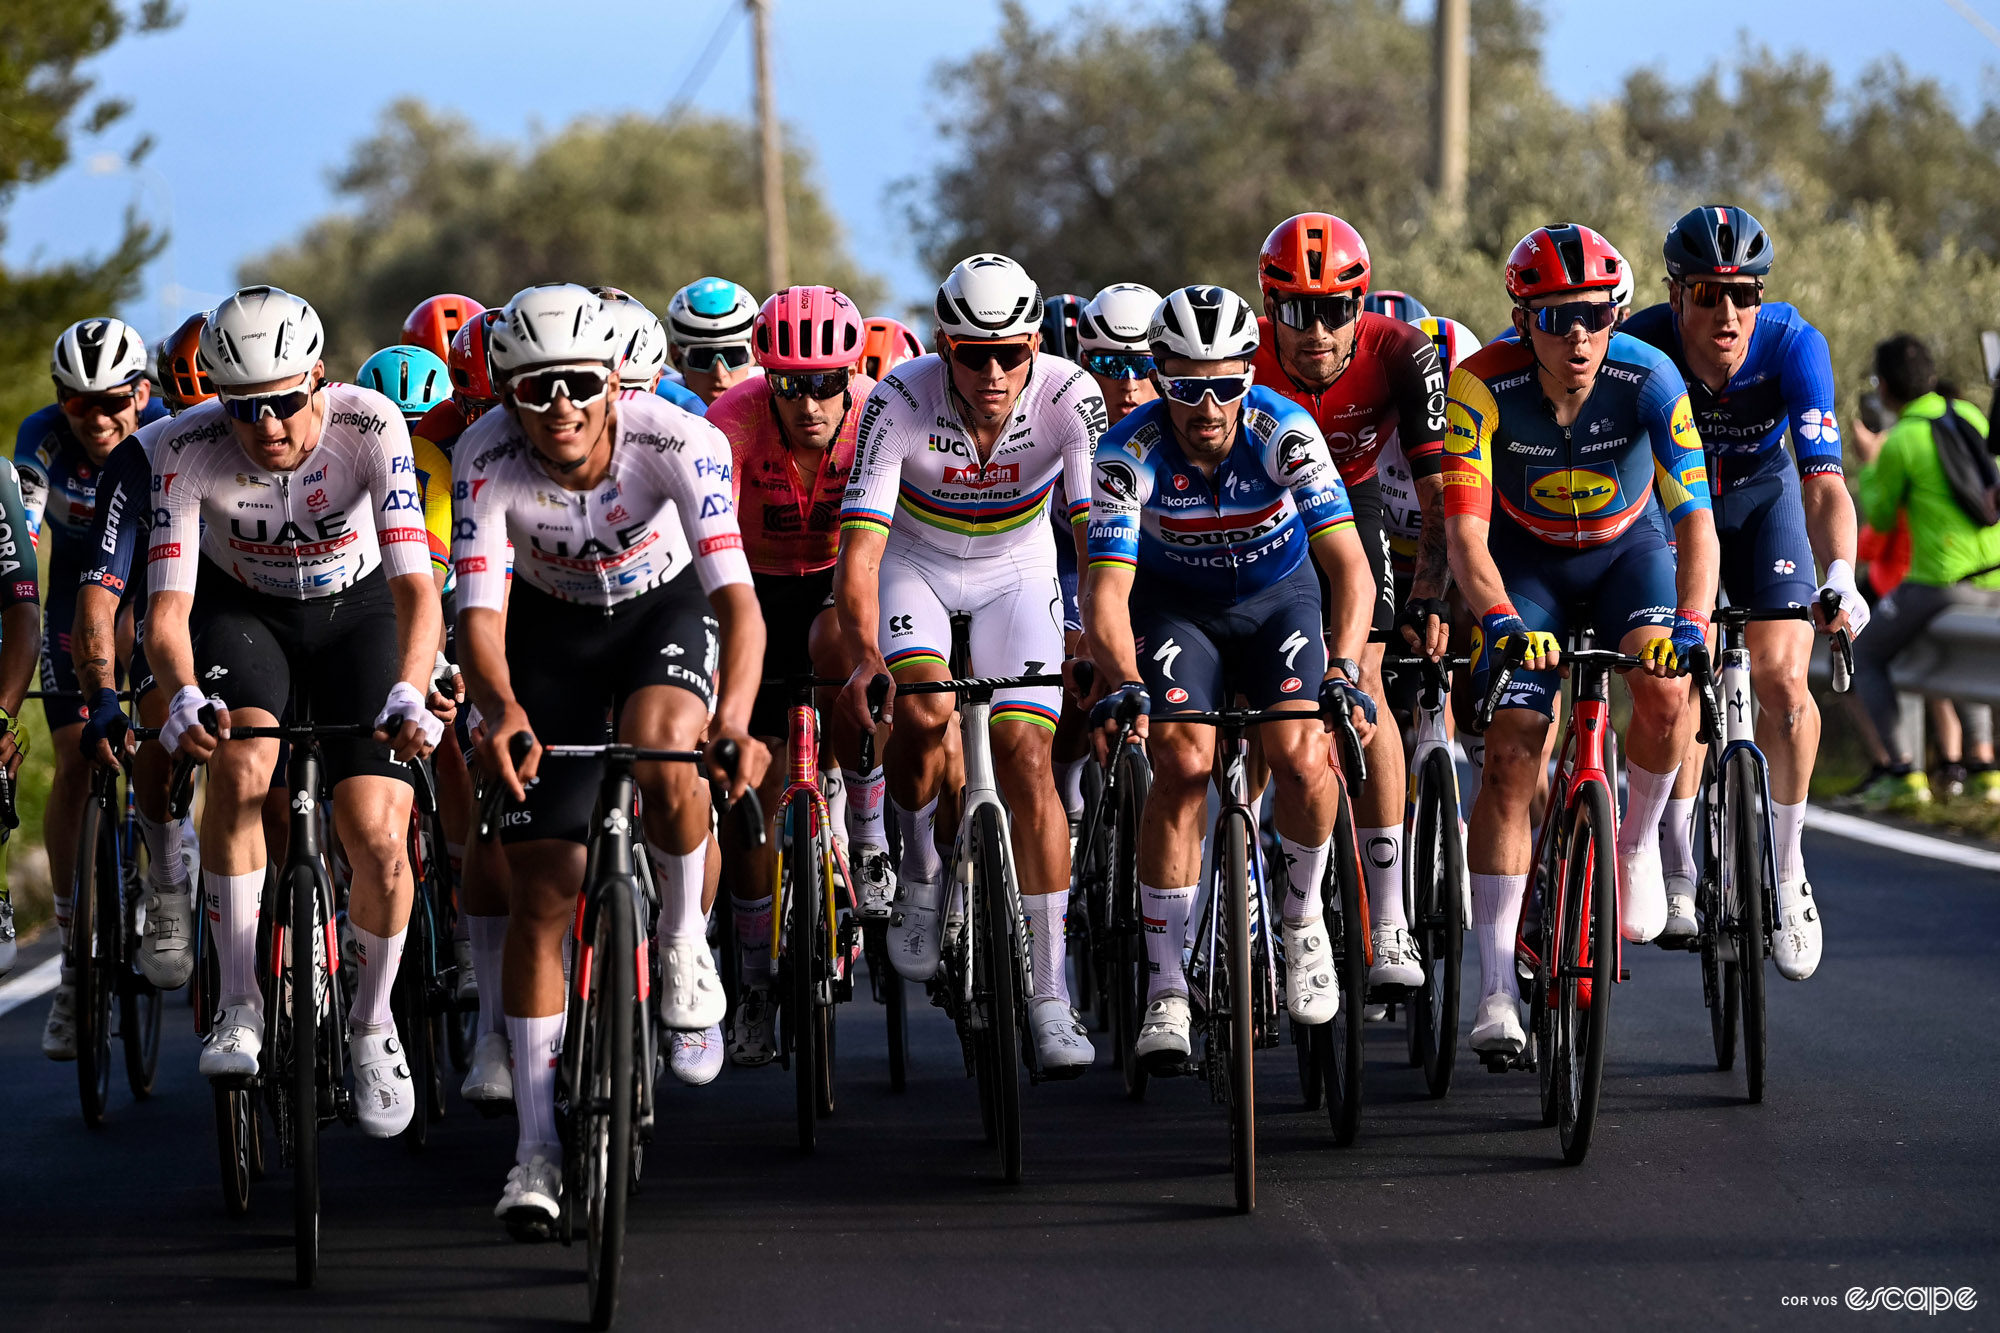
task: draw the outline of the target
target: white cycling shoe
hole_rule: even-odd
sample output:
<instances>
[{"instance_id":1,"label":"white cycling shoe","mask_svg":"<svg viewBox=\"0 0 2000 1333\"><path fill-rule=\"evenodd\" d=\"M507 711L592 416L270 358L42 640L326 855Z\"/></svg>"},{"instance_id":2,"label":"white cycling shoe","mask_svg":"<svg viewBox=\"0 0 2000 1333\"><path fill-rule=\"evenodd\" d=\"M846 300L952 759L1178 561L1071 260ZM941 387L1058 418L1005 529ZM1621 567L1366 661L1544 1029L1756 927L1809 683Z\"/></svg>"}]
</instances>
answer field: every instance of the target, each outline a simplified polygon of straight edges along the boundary
<instances>
[{"instance_id":1,"label":"white cycling shoe","mask_svg":"<svg viewBox=\"0 0 2000 1333\"><path fill-rule=\"evenodd\" d=\"M198 1060L198 1072L204 1077L212 1079L247 1079L257 1074L261 1049L263 1016L257 1006L248 1003L226 1006L212 1027Z\"/></svg>"},{"instance_id":2,"label":"white cycling shoe","mask_svg":"<svg viewBox=\"0 0 2000 1333\"><path fill-rule=\"evenodd\" d=\"M942 882L934 884L906 877L900 887L887 930L887 940L891 961L896 971L904 980L919 984L926 983L936 975L940 963Z\"/></svg>"},{"instance_id":3,"label":"white cycling shoe","mask_svg":"<svg viewBox=\"0 0 2000 1333\"><path fill-rule=\"evenodd\" d=\"M496 1031L482 1034L476 1042L461 1089L461 1095L483 1112L511 1107L513 1099L513 1084L510 1043L506 1033Z\"/></svg>"},{"instance_id":4,"label":"white cycling shoe","mask_svg":"<svg viewBox=\"0 0 2000 1333\"><path fill-rule=\"evenodd\" d=\"M1620 929L1626 942L1648 943L1660 935L1666 924L1667 914L1666 887L1657 843L1648 841L1630 852L1620 852L1617 857Z\"/></svg>"},{"instance_id":5,"label":"white cycling shoe","mask_svg":"<svg viewBox=\"0 0 2000 1333\"><path fill-rule=\"evenodd\" d=\"M1422 986L1424 977L1420 952L1407 928L1398 926L1379 926L1372 931L1372 950L1375 960L1369 971L1369 985L1396 985L1414 988Z\"/></svg>"},{"instance_id":6,"label":"white cycling shoe","mask_svg":"<svg viewBox=\"0 0 2000 1333\"><path fill-rule=\"evenodd\" d=\"M1171 1068L1186 1062L1191 1052L1191 1011L1188 997L1178 992L1170 992L1153 999L1147 1006L1134 1048L1134 1057L1142 1063Z\"/></svg>"},{"instance_id":7,"label":"white cycling shoe","mask_svg":"<svg viewBox=\"0 0 2000 1333\"><path fill-rule=\"evenodd\" d=\"M1052 1078L1069 1078L1078 1076L1094 1062L1095 1051L1087 1037L1086 1029L1065 999L1045 997L1034 1000L1030 1006L1030 1021L1034 1032L1038 1061L1044 1076Z\"/></svg>"},{"instance_id":8,"label":"white cycling shoe","mask_svg":"<svg viewBox=\"0 0 2000 1333\"><path fill-rule=\"evenodd\" d=\"M77 1057L75 1008L76 1000L76 988L73 982L64 981L55 988L41 1043L43 1053L49 1059L60 1062L74 1061Z\"/></svg>"},{"instance_id":9,"label":"white cycling shoe","mask_svg":"<svg viewBox=\"0 0 2000 1333\"><path fill-rule=\"evenodd\" d=\"M1693 938L1700 933L1696 913L1693 879L1677 874L1665 876L1666 916L1660 938L1676 940Z\"/></svg>"},{"instance_id":10,"label":"white cycling shoe","mask_svg":"<svg viewBox=\"0 0 2000 1333\"><path fill-rule=\"evenodd\" d=\"M1286 963L1286 1003L1291 1017L1307 1027L1328 1023L1338 1014L1341 999L1330 944L1330 938L1322 917L1295 924L1286 921L1281 929Z\"/></svg>"},{"instance_id":11,"label":"white cycling shoe","mask_svg":"<svg viewBox=\"0 0 2000 1333\"><path fill-rule=\"evenodd\" d=\"M353 1070L354 1100L358 1125L367 1136L385 1138L403 1133L417 1112L418 1093L412 1080L401 1041L392 1022L385 1032L376 1033L350 1032L350 1062Z\"/></svg>"},{"instance_id":12,"label":"white cycling shoe","mask_svg":"<svg viewBox=\"0 0 2000 1333\"><path fill-rule=\"evenodd\" d=\"M1820 916L1809 882L1802 880L1794 884L1779 884L1779 920L1773 933L1772 956L1780 974L1788 980L1801 981L1811 977L1819 965L1822 954L1822 928Z\"/></svg>"},{"instance_id":13,"label":"white cycling shoe","mask_svg":"<svg viewBox=\"0 0 2000 1333\"><path fill-rule=\"evenodd\" d=\"M708 943L702 934L667 937L662 941L660 1013L662 1024L672 1030L699 1032L719 1024L726 1015L727 1001Z\"/></svg>"},{"instance_id":14,"label":"white cycling shoe","mask_svg":"<svg viewBox=\"0 0 2000 1333\"><path fill-rule=\"evenodd\" d=\"M510 1235L521 1241L546 1241L559 1218L562 1181L560 1164L542 1156L534 1156L528 1164L511 1167L502 1197L493 1213L505 1222Z\"/></svg>"},{"instance_id":15,"label":"white cycling shoe","mask_svg":"<svg viewBox=\"0 0 2000 1333\"><path fill-rule=\"evenodd\" d=\"M775 1059L774 1012L770 1002L769 987L746 986L740 991L736 1010L732 1017L727 1053L730 1061L740 1067L760 1067Z\"/></svg>"},{"instance_id":16,"label":"white cycling shoe","mask_svg":"<svg viewBox=\"0 0 2000 1333\"><path fill-rule=\"evenodd\" d=\"M860 916L867 920L889 920L892 916L896 887L896 879L887 850L870 845L864 845L853 848L850 864L856 879L857 906Z\"/></svg>"},{"instance_id":17,"label":"white cycling shoe","mask_svg":"<svg viewBox=\"0 0 2000 1333\"><path fill-rule=\"evenodd\" d=\"M1468 1043L1473 1052L1503 1054L1510 1057L1518 1056L1525 1046L1525 1034L1519 1018L1517 1001L1503 991L1485 997L1480 1003Z\"/></svg>"},{"instance_id":18,"label":"white cycling shoe","mask_svg":"<svg viewBox=\"0 0 2000 1333\"><path fill-rule=\"evenodd\" d=\"M690 1086L702 1086L714 1081L724 1062L725 1054L721 1029L718 1023L700 1031L674 1031L670 1038L669 1067L677 1079Z\"/></svg>"},{"instance_id":19,"label":"white cycling shoe","mask_svg":"<svg viewBox=\"0 0 2000 1333\"><path fill-rule=\"evenodd\" d=\"M166 990L177 989L186 984L192 974L194 959L192 948L192 902L187 886L175 890L154 890L144 897L144 932L135 958L139 969L155 987Z\"/></svg>"}]
</instances>

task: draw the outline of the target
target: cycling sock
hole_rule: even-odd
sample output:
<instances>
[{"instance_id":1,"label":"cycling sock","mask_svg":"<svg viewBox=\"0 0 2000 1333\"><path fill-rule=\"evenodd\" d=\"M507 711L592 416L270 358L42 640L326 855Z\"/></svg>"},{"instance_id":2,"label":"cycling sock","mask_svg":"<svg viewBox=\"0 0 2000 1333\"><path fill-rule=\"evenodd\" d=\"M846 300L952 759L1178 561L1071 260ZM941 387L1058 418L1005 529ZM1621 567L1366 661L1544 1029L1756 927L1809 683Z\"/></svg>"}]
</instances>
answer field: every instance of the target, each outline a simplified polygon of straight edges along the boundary
<instances>
[{"instance_id":1,"label":"cycling sock","mask_svg":"<svg viewBox=\"0 0 2000 1333\"><path fill-rule=\"evenodd\" d=\"M1481 971L1481 996L1503 993L1519 1000L1518 981L1514 965L1515 944L1527 875L1484 874L1475 872L1470 875L1473 906L1474 929L1477 939Z\"/></svg>"},{"instance_id":2,"label":"cycling sock","mask_svg":"<svg viewBox=\"0 0 2000 1333\"><path fill-rule=\"evenodd\" d=\"M1777 874L1779 886L1798 883L1806 878L1802 850L1802 840L1806 803L1786 804L1773 801L1771 805L1775 843Z\"/></svg>"},{"instance_id":3,"label":"cycling sock","mask_svg":"<svg viewBox=\"0 0 2000 1333\"><path fill-rule=\"evenodd\" d=\"M867 846L887 850L887 840L883 812L886 782L883 769L879 765L864 775L854 769L841 768L843 787L847 793L846 812L848 833L851 846Z\"/></svg>"},{"instance_id":4,"label":"cycling sock","mask_svg":"<svg viewBox=\"0 0 2000 1333\"><path fill-rule=\"evenodd\" d=\"M914 879L929 884L941 883L943 866L935 845L934 827L937 802L935 798L918 810L910 811L890 797L888 803L898 824L902 842L902 880Z\"/></svg>"},{"instance_id":5,"label":"cycling sock","mask_svg":"<svg viewBox=\"0 0 2000 1333\"><path fill-rule=\"evenodd\" d=\"M73 892L70 884L52 885L53 916L57 925L65 954L69 950L73 904Z\"/></svg>"},{"instance_id":6,"label":"cycling sock","mask_svg":"<svg viewBox=\"0 0 2000 1333\"><path fill-rule=\"evenodd\" d=\"M1695 870L1692 845L1692 820L1696 797L1678 798L1670 797L1665 806L1665 812L1660 825L1660 843L1663 875L1693 879Z\"/></svg>"},{"instance_id":7,"label":"cycling sock","mask_svg":"<svg viewBox=\"0 0 2000 1333\"><path fill-rule=\"evenodd\" d=\"M707 844L705 840L688 853L674 853L648 845L662 901L656 934L663 939L706 935L706 914L702 905Z\"/></svg>"},{"instance_id":8,"label":"cycling sock","mask_svg":"<svg viewBox=\"0 0 2000 1333\"><path fill-rule=\"evenodd\" d=\"M847 810L847 790L844 776L838 768L822 770L820 775L822 794L828 809L829 827L834 841L844 848L848 846L851 840Z\"/></svg>"},{"instance_id":9,"label":"cycling sock","mask_svg":"<svg viewBox=\"0 0 2000 1333\"><path fill-rule=\"evenodd\" d=\"M1038 895L1023 895L1022 902L1029 925L1034 1000L1059 999L1068 1002L1069 993L1065 971L1066 954L1065 931L1070 892L1065 888L1048 894Z\"/></svg>"},{"instance_id":10,"label":"cycling sock","mask_svg":"<svg viewBox=\"0 0 2000 1333\"><path fill-rule=\"evenodd\" d=\"M504 946L508 920L506 916L476 916L465 913L460 919L465 923L472 952L475 974L478 979L479 1035L505 1031L502 982L504 959Z\"/></svg>"},{"instance_id":11,"label":"cycling sock","mask_svg":"<svg viewBox=\"0 0 2000 1333\"><path fill-rule=\"evenodd\" d=\"M1160 889L1141 884L1142 920L1149 967L1148 1003L1169 992L1187 993L1187 986L1183 969L1182 952L1196 892L1195 886Z\"/></svg>"},{"instance_id":12,"label":"cycling sock","mask_svg":"<svg viewBox=\"0 0 2000 1333\"><path fill-rule=\"evenodd\" d=\"M350 1029L357 1033L378 1034L392 1029L391 992L402 955L408 926L389 936L378 936L354 924L350 917L349 926L355 941L358 964L358 976L354 999L349 1013ZM402 1034L404 1041L411 1039L409 1034Z\"/></svg>"},{"instance_id":13,"label":"cycling sock","mask_svg":"<svg viewBox=\"0 0 2000 1333\"><path fill-rule=\"evenodd\" d=\"M562 1161L562 1145L555 1126L554 1099L555 1064L561 1048L566 1018L561 1012L552 1015L531 1017L506 1016L505 1021L513 1055L513 1087L518 1122L516 1159L518 1165L527 1165L536 1155L557 1163Z\"/></svg>"},{"instance_id":14,"label":"cycling sock","mask_svg":"<svg viewBox=\"0 0 2000 1333\"><path fill-rule=\"evenodd\" d=\"M1295 925L1322 917L1322 886L1329 858L1331 838L1323 840L1315 847L1308 847L1279 832L1278 841L1285 864L1284 868L1287 890L1283 910L1284 922Z\"/></svg>"},{"instance_id":15,"label":"cycling sock","mask_svg":"<svg viewBox=\"0 0 2000 1333\"><path fill-rule=\"evenodd\" d=\"M1630 854L1649 839L1655 839L1662 812L1670 796L1679 765L1675 765L1663 773L1653 773L1628 760L1627 765L1627 802L1624 821L1620 826L1616 849L1622 854Z\"/></svg>"},{"instance_id":16,"label":"cycling sock","mask_svg":"<svg viewBox=\"0 0 2000 1333\"><path fill-rule=\"evenodd\" d=\"M773 898L769 895L752 901L731 895L731 902L736 926L739 973L743 986L769 987L770 982L771 915L773 910Z\"/></svg>"},{"instance_id":17,"label":"cycling sock","mask_svg":"<svg viewBox=\"0 0 2000 1333\"><path fill-rule=\"evenodd\" d=\"M1392 926L1407 929L1408 921L1404 898L1402 865L1404 830L1399 825L1379 828L1358 828L1356 832L1362 852L1364 872L1368 887L1371 927L1376 930Z\"/></svg>"},{"instance_id":18,"label":"cycling sock","mask_svg":"<svg viewBox=\"0 0 2000 1333\"><path fill-rule=\"evenodd\" d=\"M1460 792L1462 808L1468 812L1477 799L1483 780L1483 769L1485 754L1485 741L1483 737L1463 737L1462 746L1468 766L1460 772Z\"/></svg>"},{"instance_id":19,"label":"cycling sock","mask_svg":"<svg viewBox=\"0 0 2000 1333\"><path fill-rule=\"evenodd\" d=\"M163 823L155 822L139 812L135 812L139 830L148 855L147 881L154 889L186 891L188 886L181 857L181 821L171 819Z\"/></svg>"},{"instance_id":20,"label":"cycling sock","mask_svg":"<svg viewBox=\"0 0 2000 1333\"><path fill-rule=\"evenodd\" d=\"M261 1009L262 999L256 976L256 943L261 894L265 883L265 869L261 867L236 876L204 871L202 875L207 916L219 965L222 1006L249 1004Z\"/></svg>"},{"instance_id":21,"label":"cycling sock","mask_svg":"<svg viewBox=\"0 0 2000 1333\"><path fill-rule=\"evenodd\" d=\"M1057 763L1058 788L1068 817L1073 823L1082 821L1085 814L1085 804L1082 789L1082 773L1088 758L1080 757L1074 760Z\"/></svg>"}]
</instances>

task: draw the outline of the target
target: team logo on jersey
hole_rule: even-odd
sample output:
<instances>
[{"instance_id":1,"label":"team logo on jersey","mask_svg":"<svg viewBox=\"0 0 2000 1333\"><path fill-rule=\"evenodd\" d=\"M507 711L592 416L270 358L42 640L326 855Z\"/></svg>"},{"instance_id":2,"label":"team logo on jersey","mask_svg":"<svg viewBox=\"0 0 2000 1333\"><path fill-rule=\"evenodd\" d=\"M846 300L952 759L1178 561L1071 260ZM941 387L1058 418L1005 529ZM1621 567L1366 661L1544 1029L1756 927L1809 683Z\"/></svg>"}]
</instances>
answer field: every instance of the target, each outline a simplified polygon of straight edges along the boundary
<instances>
[{"instance_id":1,"label":"team logo on jersey","mask_svg":"<svg viewBox=\"0 0 2000 1333\"><path fill-rule=\"evenodd\" d=\"M1684 393L1676 399L1670 414L1670 430L1673 440L1684 447L1698 447L1699 440L1688 398Z\"/></svg>"},{"instance_id":2,"label":"team logo on jersey","mask_svg":"<svg viewBox=\"0 0 2000 1333\"><path fill-rule=\"evenodd\" d=\"M1178 705L1186 702L1189 697L1188 692L1183 688L1176 686L1167 690L1164 697L1170 703Z\"/></svg>"},{"instance_id":3,"label":"team logo on jersey","mask_svg":"<svg viewBox=\"0 0 2000 1333\"><path fill-rule=\"evenodd\" d=\"M1295 693L1303 686L1300 677L1292 676L1282 682L1280 688L1283 693Z\"/></svg>"},{"instance_id":4,"label":"team logo on jersey","mask_svg":"<svg viewBox=\"0 0 2000 1333\"><path fill-rule=\"evenodd\" d=\"M1182 474L1175 474L1174 479L1174 485L1176 490L1186 490L1189 483L1187 477Z\"/></svg>"},{"instance_id":5,"label":"team logo on jersey","mask_svg":"<svg viewBox=\"0 0 2000 1333\"><path fill-rule=\"evenodd\" d=\"M1612 502L1617 497L1618 487L1614 478L1603 473L1584 469L1557 469L1544 472L1530 481L1529 496L1546 509L1580 516L1596 512Z\"/></svg>"},{"instance_id":6,"label":"team logo on jersey","mask_svg":"<svg viewBox=\"0 0 2000 1333\"><path fill-rule=\"evenodd\" d=\"M1019 479L1019 466L1015 464L988 463L983 467L975 463L966 467L944 469L941 482L946 485L961 485L976 488L984 488L1007 483L1016 483Z\"/></svg>"},{"instance_id":7,"label":"team logo on jersey","mask_svg":"<svg viewBox=\"0 0 2000 1333\"><path fill-rule=\"evenodd\" d=\"M1278 469L1281 477L1289 477L1299 472L1309 464L1312 458L1312 441L1309 435L1301 431L1293 430L1279 438L1277 453Z\"/></svg>"},{"instance_id":8,"label":"team logo on jersey","mask_svg":"<svg viewBox=\"0 0 2000 1333\"><path fill-rule=\"evenodd\" d=\"M1097 467L1097 486L1102 493L1115 500L1130 502L1136 499L1138 483L1135 472L1128 464L1117 460L1101 461Z\"/></svg>"},{"instance_id":9,"label":"team logo on jersey","mask_svg":"<svg viewBox=\"0 0 2000 1333\"><path fill-rule=\"evenodd\" d=\"M1834 445L1839 443L1840 435L1836 413L1815 408L1808 408L1801 412L1799 418L1798 432L1801 437L1810 442Z\"/></svg>"},{"instance_id":10,"label":"team logo on jersey","mask_svg":"<svg viewBox=\"0 0 2000 1333\"><path fill-rule=\"evenodd\" d=\"M1773 562L1773 571L1782 575L1789 575L1795 572L1796 566L1794 562L1788 559L1779 558Z\"/></svg>"}]
</instances>

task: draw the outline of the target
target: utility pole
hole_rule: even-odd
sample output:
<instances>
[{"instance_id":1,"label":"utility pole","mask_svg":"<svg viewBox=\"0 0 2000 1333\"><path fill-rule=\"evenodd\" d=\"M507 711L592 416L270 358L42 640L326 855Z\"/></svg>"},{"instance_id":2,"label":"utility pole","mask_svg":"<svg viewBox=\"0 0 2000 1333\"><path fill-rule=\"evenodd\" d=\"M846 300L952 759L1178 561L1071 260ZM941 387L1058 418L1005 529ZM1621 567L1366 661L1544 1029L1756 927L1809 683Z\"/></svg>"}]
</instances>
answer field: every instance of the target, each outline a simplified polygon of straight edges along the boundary
<instances>
[{"instance_id":1,"label":"utility pole","mask_svg":"<svg viewBox=\"0 0 2000 1333\"><path fill-rule=\"evenodd\" d=\"M1432 184L1438 204L1440 223L1453 230L1463 223L1467 176L1469 120L1469 0L1437 0L1434 24L1435 86Z\"/></svg>"},{"instance_id":2,"label":"utility pole","mask_svg":"<svg viewBox=\"0 0 2000 1333\"><path fill-rule=\"evenodd\" d=\"M762 197L767 257L767 279L773 292L789 287L789 264L783 184L783 164L780 126L777 117L771 73L769 20L772 0L745 0L753 21L755 81L762 176Z\"/></svg>"}]
</instances>

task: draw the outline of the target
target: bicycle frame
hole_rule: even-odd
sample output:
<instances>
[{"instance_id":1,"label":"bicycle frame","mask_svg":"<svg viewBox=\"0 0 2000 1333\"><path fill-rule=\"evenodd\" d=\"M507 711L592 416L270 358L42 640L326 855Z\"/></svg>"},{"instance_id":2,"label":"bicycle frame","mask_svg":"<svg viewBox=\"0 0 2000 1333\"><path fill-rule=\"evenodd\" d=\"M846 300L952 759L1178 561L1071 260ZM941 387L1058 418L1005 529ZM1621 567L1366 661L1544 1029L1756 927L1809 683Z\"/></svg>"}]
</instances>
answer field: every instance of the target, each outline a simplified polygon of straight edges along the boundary
<instances>
[{"instance_id":1,"label":"bicycle frame","mask_svg":"<svg viewBox=\"0 0 2000 1333\"><path fill-rule=\"evenodd\" d=\"M1279 1009L1276 992L1277 965L1271 932L1263 927L1270 918L1268 888L1254 808L1250 799L1247 772L1247 727L1256 714L1224 712L1217 726L1223 781L1222 801L1211 834L1211 864L1202 938L1206 945L1200 968L1204 1014L1215 1015L1220 1011L1213 991L1216 945L1222 929L1224 869L1220 850L1226 846L1225 826L1232 821L1240 822L1252 862L1246 871L1252 890L1248 905L1251 937L1263 952L1265 989L1263 1010L1268 1030L1256 1032L1258 1046L1276 1045L1275 1016ZM1174 722L1182 720L1167 714L1159 721Z\"/></svg>"},{"instance_id":2,"label":"bicycle frame","mask_svg":"<svg viewBox=\"0 0 2000 1333\"><path fill-rule=\"evenodd\" d=\"M814 846L823 830L828 834L822 845L826 920L829 925L825 975L818 998L821 1003L830 1003L833 980L840 970L838 931L832 927L837 920L835 869L852 896L852 882L839 841L831 836L831 815L820 783L819 760L821 725L812 694L813 687L845 685L845 681L808 679L792 682L796 693L789 709L788 781L778 801L782 819L788 819L793 797L803 795L809 802L810 820L807 830L791 830L795 846ZM771 975L775 979L782 951L784 926L789 917L783 894L785 843L782 835L771 862Z\"/></svg>"},{"instance_id":3,"label":"bicycle frame","mask_svg":"<svg viewBox=\"0 0 2000 1333\"><path fill-rule=\"evenodd\" d=\"M1409 827L1416 811L1419 777L1433 752L1444 751L1452 778L1452 812L1462 818L1456 768L1450 757L1451 735L1445 723L1449 692L1449 669L1470 665L1468 659L1458 658L1418 669L1424 672L1414 715L1415 742L1407 763L1405 826ZM1406 855L1403 862L1406 920L1416 920L1414 858ZM1463 911L1462 921L1472 921L1469 873L1461 877L1459 887Z\"/></svg>"},{"instance_id":4,"label":"bicycle frame","mask_svg":"<svg viewBox=\"0 0 2000 1333\"><path fill-rule=\"evenodd\" d=\"M1730 836L1731 823L1723 806L1727 785L1722 779L1731 760L1746 751L1757 775L1758 795L1769 822L1771 805L1768 761L1754 741L1755 712L1751 681L1750 655L1746 642L1746 621L1755 618L1792 618L1788 617L1758 617L1732 613L1734 607L1717 612L1722 641L1718 678L1725 745L1713 765L1716 790L1712 798L1724 839ZM1766 927L1767 934L1777 917L1775 840L1767 835L1765 842ZM1719 876L1725 915L1733 918L1738 908L1733 856L1723 855Z\"/></svg>"}]
</instances>

